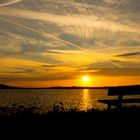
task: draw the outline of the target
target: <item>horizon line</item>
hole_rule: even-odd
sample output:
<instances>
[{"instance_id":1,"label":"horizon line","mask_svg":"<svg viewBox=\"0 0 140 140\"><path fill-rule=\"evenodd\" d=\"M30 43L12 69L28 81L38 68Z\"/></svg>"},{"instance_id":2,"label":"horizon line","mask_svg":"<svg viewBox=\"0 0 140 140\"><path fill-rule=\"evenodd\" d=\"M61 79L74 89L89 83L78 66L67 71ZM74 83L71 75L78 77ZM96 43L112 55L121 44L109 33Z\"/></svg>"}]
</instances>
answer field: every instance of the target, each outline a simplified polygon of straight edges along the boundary
<instances>
[{"instance_id":1,"label":"horizon line","mask_svg":"<svg viewBox=\"0 0 140 140\"><path fill-rule=\"evenodd\" d=\"M123 85L119 86L121 85L117 86L95 86L97 87L91 86L57 86L43 87L25 87L13 86L6 84L0 84L0 89L6 88L9 89L7 88L12 89L17 89L15 88L20 89L93 89L91 88L95 89L102 88L102 89L106 89L112 87L118 87L133 86L140 86L140 84L128 85Z\"/></svg>"}]
</instances>

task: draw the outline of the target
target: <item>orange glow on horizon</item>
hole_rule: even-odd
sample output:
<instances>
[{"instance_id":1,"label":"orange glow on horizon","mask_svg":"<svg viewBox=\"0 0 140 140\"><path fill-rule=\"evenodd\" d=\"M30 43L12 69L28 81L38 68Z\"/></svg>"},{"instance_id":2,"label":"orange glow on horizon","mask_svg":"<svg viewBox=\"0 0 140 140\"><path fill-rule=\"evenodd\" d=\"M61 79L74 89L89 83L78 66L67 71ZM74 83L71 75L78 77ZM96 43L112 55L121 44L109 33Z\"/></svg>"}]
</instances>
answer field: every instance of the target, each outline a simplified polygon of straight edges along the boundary
<instances>
[{"instance_id":1,"label":"orange glow on horizon","mask_svg":"<svg viewBox=\"0 0 140 140\"><path fill-rule=\"evenodd\" d=\"M95 76L89 75L90 80L88 82L84 82L82 79L83 76L78 76L74 78L70 79L58 80L51 80L47 81L43 80L25 81L14 81L4 82L1 84L5 84L13 86L24 87L50 87L61 86L63 87L72 86L95 87L112 86L133 85L140 84L139 78L127 77L120 76L116 77L110 76Z\"/></svg>"}]
</instances>

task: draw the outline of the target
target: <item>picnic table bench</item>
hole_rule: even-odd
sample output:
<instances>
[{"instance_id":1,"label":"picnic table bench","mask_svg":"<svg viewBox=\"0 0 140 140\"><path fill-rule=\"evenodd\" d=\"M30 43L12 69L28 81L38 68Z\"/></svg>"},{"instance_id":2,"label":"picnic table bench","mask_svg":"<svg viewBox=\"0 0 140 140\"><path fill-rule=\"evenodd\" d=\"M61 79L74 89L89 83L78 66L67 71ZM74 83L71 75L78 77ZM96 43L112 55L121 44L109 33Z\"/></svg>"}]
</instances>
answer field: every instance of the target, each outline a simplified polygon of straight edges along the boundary
<instances>
[{"instance_id":1,"label":"picnic table bench","mask_svg":"<svg viewBox=\"0 0 140 140\"><path fill-rule=\"evenodd\" d=\"M139 86L135 85L137 86L124 86L116 87L112 87L108 89L108 96L116 96L119 98L115 99L99 100L98 101L100 102L108 105L108 109L111 109L112 106L117 107L119 109L121 109L124 102L125 103L140 103L140 98L137 97L137 98L133 95L140 95L140 86L138 85ZM131 98L124 98L122 97L127 96Z\"/></svg>"}]
</instances>

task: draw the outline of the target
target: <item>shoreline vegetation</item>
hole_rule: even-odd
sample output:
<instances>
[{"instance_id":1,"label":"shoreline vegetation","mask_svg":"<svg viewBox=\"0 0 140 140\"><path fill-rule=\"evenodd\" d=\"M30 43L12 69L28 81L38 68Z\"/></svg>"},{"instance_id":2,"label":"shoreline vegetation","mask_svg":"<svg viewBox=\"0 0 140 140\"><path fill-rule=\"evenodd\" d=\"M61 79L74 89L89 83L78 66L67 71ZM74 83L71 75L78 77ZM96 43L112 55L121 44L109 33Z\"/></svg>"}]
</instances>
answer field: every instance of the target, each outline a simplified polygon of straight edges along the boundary
<instances>
[{"instance_id":1,"label":"shoreline vegetation","mask_svg":"<svg viewBox=\"0 0 140 140\"><path fill-rule=\"evenodd\" d=\"M81 111L76 108L74 108L68 109L63 107L63 103L59 102L58 104L54 104L53 109L52 111L48 111L47 113L42 113L40 109L36 107L32 106L27 107L14 105L11 107L0 107L0 130L8 132L16 133L18 135L45 135L49 136L54 134L55 135L81 135L81 133L89 133L94 131L92 130L99 130L101 131L107 129L115 129L119 130L117 131L129 129L127 130L133 130L140 126L140 120L139 122L140 115L140 107L138 106L130 106L124 107L120 110L116 109L107 110L107 109L102 110L96 109L93 108L86 111Z\"/></svg>"}]
</instances>

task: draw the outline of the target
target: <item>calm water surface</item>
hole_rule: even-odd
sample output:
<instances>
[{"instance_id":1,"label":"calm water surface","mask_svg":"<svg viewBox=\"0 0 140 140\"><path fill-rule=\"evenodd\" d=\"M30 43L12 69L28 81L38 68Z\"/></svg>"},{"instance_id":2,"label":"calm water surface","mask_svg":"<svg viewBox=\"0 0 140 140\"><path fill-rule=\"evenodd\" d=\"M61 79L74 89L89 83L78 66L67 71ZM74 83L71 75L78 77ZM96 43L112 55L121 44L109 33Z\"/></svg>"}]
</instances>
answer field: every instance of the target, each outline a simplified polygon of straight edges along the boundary
<instances>
[{"instance_id":1,"label":"calm water surface","mask_svg":"<svg viewBox=\"0 0 140 140\"><path fill-rule=\"evenodd\" d=\"M27 106L32 105L40 108L44 111L52 110L53 106L53 104L56 104L63 101L64 107L68 108L75 107L81 110L86 110L93 107L102 109L106 107L105 105L98 102L96 101L99 99L104 99L108 98L107 95L107 89L9 89L0 89L0 106L11 106L14 104Z\"/></svg>"}]
</instances>

